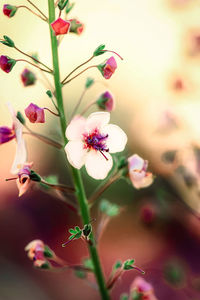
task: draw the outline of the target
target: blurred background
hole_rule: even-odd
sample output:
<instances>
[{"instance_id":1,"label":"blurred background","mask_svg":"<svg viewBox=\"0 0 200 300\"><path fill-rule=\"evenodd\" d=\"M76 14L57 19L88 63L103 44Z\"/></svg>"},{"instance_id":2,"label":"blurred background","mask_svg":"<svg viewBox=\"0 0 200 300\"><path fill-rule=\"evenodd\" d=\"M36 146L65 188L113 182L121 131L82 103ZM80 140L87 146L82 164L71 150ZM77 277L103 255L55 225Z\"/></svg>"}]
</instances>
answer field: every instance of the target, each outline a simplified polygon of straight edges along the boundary
<instances>
[{"instance_id":1,"label":"blurred background","mask_svg":"<svg viewBox=\"0 0 200 300\"><path fill-rule=\"evenodd\" d=\"M107 49L116 51L125 59L122 61L116 57L118 68L110 80L105 80L96 69L88 71L63 88L63 92L66 111L68 118L85 87L85 79L89 76L95 79L95 83L88 91L83 99L82 108L107 89L115 96L116 108L111 117L112 122L117 124L126 131L129 139L126 155L138 154L149 161L149 169L157 176L151 187L137 191L123 180L114 185L102 196L123 207L122 214L111 219L100 241L99 250L107 279L113 264L120 259L134 258L137 265L146 271L144 278L153 285L158 299L165 300L169 299L173 300L200 299L200 262L199 258L200 244L200 118L200 3L195 0L84 0L77 0L69 18L75 17L84 23L84 32L79 36L70 33L64 37L59 49L61 73L61 79L78 65L87 60L99 44L105 43ZM81 259L88 256L85 244L79 240L71 243L65 249L60 245L68 239L68 228L81 225L79 217L56 195L41 191L37 184L19 199L15 181L5 182L5 178L11 177L10 170L15 151L15 140L0 146L1 163L0 168L0 244L0 300L49 299L56 300L99 299L98 293L90 287L88 281L77 278L70 270L60 270L51 272L34 269L24 250L25 245L34 239L41 239L62 258L72 264L81 263ZM0 126L11 126L12 121L5 102L11 102L14 108L23 112L30 102L53 109L52 103L46 94L49 84L42 74L27 64L18 62L10 74L0 72ZM51 67L51 55L48 25L24 9L19 9L14 17L10 19L1 13L0 36L7 35L14 40L17 47L30 54L37 53L41 61ZM57 175L61 183L70 184L69 174L66 170L65 157L61 152L27 135L28 160L34 162L34 170L42 176ZM47 112L45 124L29 124L33 130L61 141L58 120ZM136 271L128 271L111 291L112 299L119 299L121 293L129 291L130 284L137 275ZM34 86L24 87L19 76L26 66L36 74L37 80ZM0 45L0 54L16 58L24 58L13 49ZM84 179L89 196L98 184L86 175L83 169ZM47 1L37 0L33 2L47 14ZM31 6L24 0L11 0L9 4ZM107 54L96 58L96 63L100 63L111 56ZM93 209L93 217L97 216L98 202ZM93 226L98 227L98 219Z\"/></svg>"}]
</instances>

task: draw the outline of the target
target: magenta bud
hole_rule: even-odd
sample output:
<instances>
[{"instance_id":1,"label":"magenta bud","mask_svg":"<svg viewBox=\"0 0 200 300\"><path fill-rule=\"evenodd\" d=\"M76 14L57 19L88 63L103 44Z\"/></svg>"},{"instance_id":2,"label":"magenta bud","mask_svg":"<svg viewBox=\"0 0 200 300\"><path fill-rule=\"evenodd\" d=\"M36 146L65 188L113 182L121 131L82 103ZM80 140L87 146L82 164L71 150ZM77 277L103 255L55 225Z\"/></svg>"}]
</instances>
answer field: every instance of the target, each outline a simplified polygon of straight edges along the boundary
<instances>
[{"instance_id":1,"label":"magenta bud","mask_svg":"<svg viewBox=\"0 0 200 300\"><path fill-rule=\"evenodd\" d=\"M83 23L82 23L76 19L71 19L69 20L71 24L70 28L70 32L73 33L80 35L83 31L84 30L84 26Z\"/></svg>"},{"instance_id":2,"label":"magenta bud","mask_svg":"<svg viewBox=\"0 0 200 300\"><path fill-rule=\"evenodd\" d=\"M140 210L140 217L143 222L148 225L149 223L149 225L153 223L156 217L156 210L154 206L150 203L143 205Z\"/></svg>"},{"instance_id":3,"label":"magenta bud","mask_svg":"<svg viewBox=\"0 0 200 300\"><path fill-rule=\"evenodd\" d=\"M26 68L26 70L25 68L21 75L21 79L23 83L23 84L26 88L26 86L34 85L35 82L37 78L36 77L34 73Z\"/></svg>"},{"instance_id":4,"label":"magenta bud","mask_svg":"<svg viewBox=\"0 0 200 300\"><path fill-rule=\"evenodd\" d=\"M60 18L57 19L57 20L52 23L51 22L51 26L56 36L58 35L67 34L69 32L70 26L70 22L68 21L66 21Z\"/></svg>"},{"instance_id":5,"label":"magenta bud","mask_svg":"<svg viewBox=\"0 0 200 300\"><path fill-rule=\"evenodd\" d=\"M115 59L113 56L111 57L103 63L99 65L98 66L99 71L100 71L105 79L109 79L115 71L117 67L117 64Z\"/></svg>"},{"instance_id":6,"label":"magenta bud","mask_svg":"<svg viewBox=\"0 0 200 300\"><path fill-rule=\"evenodd\" d=\"M12 5L6 4L3 6L3 11L4 15L8 16L10 18L14 16L17 10L17 7Z\"/></svg>"},{"instance_id":7,"label":"magenta bud","mask_svg":"<svg viewBox=\"0 0 200 300\"><path fill-rule=\"evenodd\" d=\"M4 72L9 73L12 69L16 63L16 61L7 56L1 55L0 58L0 67Z\"/></svg>"},{"instance_id":8,"label":"magenta bud","mask_svg":"<svg viewBox=\"0 0 200 300\"><path fill-rule=\"evenodd\" d=\"M109 91L107 91L102 94L101 95L96 102L99 107L100 108L109 112L112 112L110 111L114 110L115 106L115 102L113 97Z\"/></svg>"},{"instance_id":9,"label":"magenta bud","mask_svg":"<svg viewBox=\"0 0 200 300\"><path fill-rule=\"evenodd\" d=\"M15 139L15 131L13 129L6 126L2 126L1 128L0 126L0 144L1 144L5 143L13 139L14 137Z\"/></svg>"},{"instance_id":10,"label":"magenta bud","mask_svg":"<svg viewBox=\"0 0 200 300\"><path fill-rule=\"evenodd\" d=\"M39 107L36 105L32 103L25 109L25 113L27 117L31 123L43 123L45 122L45 118L44 109Z\"/></svg>"}]
</instances>

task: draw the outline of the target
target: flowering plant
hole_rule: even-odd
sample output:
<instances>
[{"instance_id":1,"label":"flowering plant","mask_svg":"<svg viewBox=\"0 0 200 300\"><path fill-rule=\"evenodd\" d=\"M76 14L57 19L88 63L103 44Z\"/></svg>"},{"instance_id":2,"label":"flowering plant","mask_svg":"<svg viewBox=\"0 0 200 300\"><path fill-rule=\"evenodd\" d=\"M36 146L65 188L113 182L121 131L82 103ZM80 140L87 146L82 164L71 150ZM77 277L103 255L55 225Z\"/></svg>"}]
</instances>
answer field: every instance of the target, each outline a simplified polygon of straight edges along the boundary
<instances>
[{"instance_id":1,"label":"flowering plant","mask_svg":"<svg viewBox=\"0 0 200 300\"><path fill-rule=\"evenodd\" d=\"M114 54L122 59L120 55L113 51L105 49L104 43L97 47L90 58L74 69L61 80L58 59L58 48L61 41L60 35L76 34L80 36L85 26L77 19L67 17L73 7L72 2L61 0L57 1L48 0L48 17L31 1L27 0L33 9L27 6L14 6L6 3L3 8L3 13L9 18L13 17L18 9L24 8L38 17L47 24L51 39L52 61L52 67L45 65L36 56L28 54L17 47L11 38L4 36L0 41L4 45L13 48L28 59L14 59L4 55L0 56L0 67L5 73L10 73L17 62L25 62L40 70L43 74L48 73L52 78L55 85L45 92L54 105L54 110L31 103L25 109L24 114L31 123L46 123L48 119L44 112L46 110L59 119L63 143L61 144L49 137L36 133L27 126L27 121L21 112L15 112L10 103L9 108L13 122L12 127L0 126L0 144L4 144L15 138L17 146L16 155L10 172L17 177L7 179L7 181L15 179L19 190L19 196L27 193L31 184L39 184L47 187L51 190L62 191L65 198L70 194L73 198L71 204L77 213L80 212L82 223L82 229L78 226L69 230L70 235L67 242L63 243L63 247L67 246L69 242L81 238L88 247L91 263L89 267L83 263L82 265L70 265L61 259L42 241L38 239L31 242L25 247L29 258L33 261L34 267L51 270L57 267L68 267L85 273L89 272L94 274L102 299L110 299L109 292L123 273L129 270L135 270L143 274L145 272L137 267L133 259L129 259L115 264L107 281L105 280L98 254L97 242L110 219L120 213L121 209L116 205L111 203L105 199L101 201L100 210L104 216L95 233L92 225L91 208L95 202L111 184L123 178L130 182L137 189L149 186L153 181L152 173L147 172L148 162L136 154L125 158L121 153L125 148L128 139L126 133L117 125L109 124L110 114L115 106L115 99L109 91L104 91L97 100L86 106L83 111L78 111L82 99L87 90L96 82L89 77L86 82L84 92L74 108L70 119L66 121L66 115L64 110L62 90L68 84L90 68L97 68L106 80L110 79L117 70L117 64ZM28 162L28 157L24 136L25 132L52 146L65 151L69 163L68 167L72 173L73 187L46 180L32 169L33 163ZM88 175L97 180L103 180L91 196L87 197L80 170L84 165ZM34 73L27 68L20 74L24 86L34 85L37 79ZM79 72L77 71L98 56L103 55L110 52L114 55L99 64L89 66ZM92 105L96 105L101 111L94 112L87 117L83 116ZM55 17L58 11L58 18ZM115 153L119 153L116 157Z\"/></svg>"}]
</instances>

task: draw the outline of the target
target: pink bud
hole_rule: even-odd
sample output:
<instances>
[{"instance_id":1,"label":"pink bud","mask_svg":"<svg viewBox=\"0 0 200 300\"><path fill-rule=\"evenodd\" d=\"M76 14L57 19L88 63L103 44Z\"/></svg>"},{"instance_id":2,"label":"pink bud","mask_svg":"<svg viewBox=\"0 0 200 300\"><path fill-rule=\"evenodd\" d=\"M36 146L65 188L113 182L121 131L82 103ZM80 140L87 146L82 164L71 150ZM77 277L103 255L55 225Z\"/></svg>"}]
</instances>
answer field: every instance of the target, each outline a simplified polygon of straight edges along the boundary
<instances>
[{"instance_id":1,"label":"pink bud","mask_svg":"<svg viewBox=\"0 0 200 300\"><path fill-rule=\"evenodd\" d=\"M51 22L51 26L56 36L59 35L63 34L67 34L69 32L70 26L70 22L68 21L66 21L60 18L57 19L57 20L52 23Z\"/></svg>"},{"instance_id":2,"label":"pink bud","mask_svg":"<svg viewBox=\"0 0 200 300\"><path fill-rule=\"evenodd\" d=\"M12 5L6 4L3 6L3 11L4 15L8 16L10 18L14 16L17 10L17 7Z\"/></svg>"},{"instance_id":3,"label":"pink bud","mask_svg":"<svg viewBox=\"0 0 200 300\"><path fill-rule=\"evenodd\" d=\"M15 133L14 129L10 128L6 126L1 126L0 129L0 144L6 143L7 142L13 139L14 137L15 139Z\"/></svg>"},{"instance_id":4,"label":"pink bud","mask_svg":"<svg viewBox=\"0 0 200 300\"><path fill-rule=\"evenodd\" d=\"M84 28L84 26L81 22L76 19L71 19L69 20L71 24L70 31L72 33L78 34L79 35L83 32Z\"/></svg>"},{"instance_id":5,"label":"pink bud","mask_svg":"<svg viewBox=\"0 0 200 300\"><path fill-rule=\"evenodd\" d=\"M31 123L43 123L45 122L45 118L44 109L39 107L36 105L32 103L25 109L25 113L27 117Z\"/></svg>"},{"instance_id":6,"label":"pink bud","mask_svg":"<svg viewBox=\"0 0 200 300\"><path fill-rule=\"evenodd\" d=\"M112 112L110 111L114 110L115 106L115 102L113 97L109 91L104 92L101 96L100 96L96 102L99 107L100 108L105 110L109 112Z\"/></svg>"},{"instance_id":7,"label":"pink bud","mask_svg":"<svg viewBox=\"0 0 200 300\"><path fill-rule=\"evenodd\" d=\"M17 181L16 181L19 192L19 197L23 195L28 189L30 186L31 181L30 177L31 171L30 167L32 166L32 163L28 164L24 164L22 168L20 169L18 173L18 177Z\"/></svg>"},{"instance_id":8,"label":"pink bud","mask_svg":"<svg viewBox=\"0 0 200 300\"><path fill-rule=\"evenodd\" d=\"M16 63L16 61L7 56L1 55L0 58L0 67L4 72L9 73L12 69Z\"/></svg>"},{"instance_id":9,"label":"pink bud","mask_svg":"<svg viewBox=\"0 0 200 300\"><path fill-rule=\"evenodd\" d=\"M109 58L105 63L98 65L98 68L102 74L105 79L110 79L110 78L115 71L117 67L117 64L115 59L113 56Z\"/></svg>"},{"instance_id":10,"label":"pink bud","mask_svg":"<svg viewBox=\"0 0 200 300\"><path fill-rule=\"evenodd\" d=\"M21 75L21 79L23 83L23 84L25 87L28 86L33 85L35 83L36 79L36 77L34 73L26 68L26 70L25 68Z\"/></svg>"}]
</instances>

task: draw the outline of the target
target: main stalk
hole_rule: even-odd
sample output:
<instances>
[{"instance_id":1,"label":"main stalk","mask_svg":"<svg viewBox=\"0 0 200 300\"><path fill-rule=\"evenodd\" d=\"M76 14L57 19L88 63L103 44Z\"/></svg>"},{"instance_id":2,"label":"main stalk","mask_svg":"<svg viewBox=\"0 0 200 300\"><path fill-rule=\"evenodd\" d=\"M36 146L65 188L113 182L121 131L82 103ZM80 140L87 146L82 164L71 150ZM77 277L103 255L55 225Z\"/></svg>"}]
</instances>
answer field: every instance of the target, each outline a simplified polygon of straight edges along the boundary
<instances>
[{"instance_id":1,"label":"main stalk","mask_svg":"<svg viewBox=\"0 0 200 300\"><path fill-rule=\"evenodd\" d=\"M54 76L55 92L56 94L57 104L60 114L60 122L62 133L63 138L66 144L67 143L67 139L65 135L66 125L66 121L63 104L62 89L60 78L59 64L58 53L58 48L57 39L50 25L55 19L55 13L54 0L48 0L49 18L49 24L51 41L52 55ZM82 180L81 175L79 170L71 167L74 184L77 198L79 203L82 220L84 225L90 223L90 215L88 203L86 197L85 191ZM104 278L102 270L94 239L92 234L91 238L92 242L91 245L88 245L91 259L93 263L94 267L94 271L101 295L102 299L107 300L111 299L110 298L106 287Z\"/></svg>"}]
</instances>

